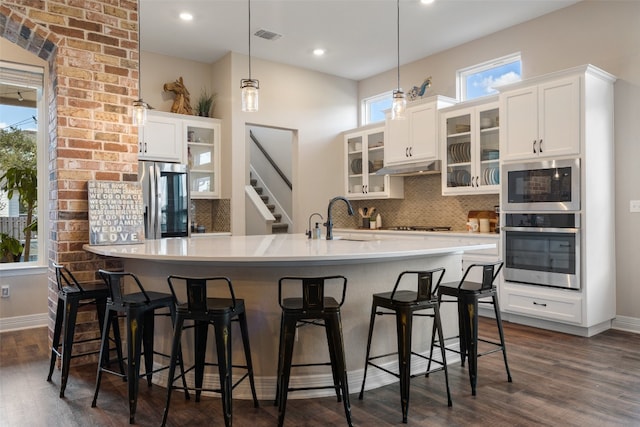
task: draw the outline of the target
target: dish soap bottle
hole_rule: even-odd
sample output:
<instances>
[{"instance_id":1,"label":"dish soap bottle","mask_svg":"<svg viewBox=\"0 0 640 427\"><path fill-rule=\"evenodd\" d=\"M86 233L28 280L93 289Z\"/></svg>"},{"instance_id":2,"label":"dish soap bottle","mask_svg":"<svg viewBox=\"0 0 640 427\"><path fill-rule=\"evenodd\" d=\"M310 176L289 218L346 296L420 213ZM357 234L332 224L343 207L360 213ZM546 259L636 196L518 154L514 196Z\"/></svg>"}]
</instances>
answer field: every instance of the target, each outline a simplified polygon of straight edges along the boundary
<instances>
[{"instance_id":1,"label":"dish soap bottle","mask_svg":"<svg viewBox=\"0 0 640 427\"><path fill-rule=\"evenodd\" d=\"M378 213L376 217L376 227L377 229L381 229L382 227L382 219L380 214Z\"/></svg>"}]
</instances>

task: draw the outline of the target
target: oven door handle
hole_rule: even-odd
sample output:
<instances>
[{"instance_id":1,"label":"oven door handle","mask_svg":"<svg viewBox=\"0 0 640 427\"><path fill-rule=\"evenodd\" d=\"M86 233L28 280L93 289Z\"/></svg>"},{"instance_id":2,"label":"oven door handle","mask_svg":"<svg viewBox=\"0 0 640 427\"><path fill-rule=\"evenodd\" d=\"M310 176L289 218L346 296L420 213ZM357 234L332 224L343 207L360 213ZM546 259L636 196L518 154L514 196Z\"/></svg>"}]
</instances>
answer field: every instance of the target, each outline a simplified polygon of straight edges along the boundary
<instances>
[{"instance_id":1,"label":"oven door handle","mask_svg":"<svg viewBox=\"0 0 640 427\"><path fill-rule=\"evenodd\" d=\"M555 228L533 227L517 227L504 226L500 229L507 232L511 231L520 232L553 233L559 233L578 234L580 230L579 228Z\"/></svg>"}]
</instances>

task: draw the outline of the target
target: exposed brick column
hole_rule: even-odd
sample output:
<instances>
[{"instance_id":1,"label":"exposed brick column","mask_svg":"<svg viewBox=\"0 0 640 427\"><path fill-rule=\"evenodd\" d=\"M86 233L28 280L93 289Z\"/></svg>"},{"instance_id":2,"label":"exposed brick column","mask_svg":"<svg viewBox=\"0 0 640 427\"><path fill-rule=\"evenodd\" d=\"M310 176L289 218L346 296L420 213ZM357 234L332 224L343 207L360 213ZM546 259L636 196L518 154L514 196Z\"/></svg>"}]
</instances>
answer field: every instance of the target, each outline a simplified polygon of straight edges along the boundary
<instances>
[{"instance_id":1,"label":"exposed brick column","mask_svg":"<svg viewBox=\"0 0 640 427\"><path fill-rule=\"evenodd\" d=\"M117 2L102 0L71 2L48 0L3 0L0 10L0 35L48 62L50 83L48 90L49 122L48 132L49 150L49 176L48 201L50 228L48 260L66 264L80 280L94 280L97 269L120 267L116 262L104 260L83 251L82 247L89 239L87 204L87 180L133 181L137 179L137 129L131 125L130 107L138 95L138 30L137 1L121 0ZM49 269L49 284L50 330L54 319L57 296L54 273ZM93 334L98 333L96 324L79 328Z\"/></svg>"}]
</instances>

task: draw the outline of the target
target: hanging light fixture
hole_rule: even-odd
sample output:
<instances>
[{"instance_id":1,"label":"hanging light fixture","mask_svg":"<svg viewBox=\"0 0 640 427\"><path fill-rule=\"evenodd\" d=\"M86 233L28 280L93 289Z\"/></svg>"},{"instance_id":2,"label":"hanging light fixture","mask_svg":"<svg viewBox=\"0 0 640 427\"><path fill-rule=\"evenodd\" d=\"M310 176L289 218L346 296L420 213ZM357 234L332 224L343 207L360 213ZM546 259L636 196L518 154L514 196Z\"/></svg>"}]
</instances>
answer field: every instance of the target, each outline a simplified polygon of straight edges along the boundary
<instances>
[{"instance_id":1,"label":"hanging light fixture","mask_svg":"<svg viewBox=\"0 0 640 427\"><path fill-rule=\"evenodd\" d=\"M251 0L248 0L248 59L249 79L241 79L242 101L242 112L257 112L259 104L259 80L251 78Z\"/></svg>"},{"instance_id":2,"label":"hanging light fixture","mask_svg":"<svg viewBox=\"0 0 640 427\"><path fill-rule=\"evenodd\" d=\"M147 110L149 109L149 105L145 102L143 100L141 96L141 72L140 68L141 56L141 37L140 14L140 1L138 1L138 11L137 9L138 17L138 57L139 55L138 64L138 91L140 96L137 100L133 102L133 125L140 127L146 125L147 115Z\"/></svg>"},{"instance_id":3,"label":"hanging light fixture","mask_svg":"<svg viewBox=\"0 0 640 427\"><path fill-rule=\"evenodd\" d=\"M400 56L399 52L400 44L400 19L399 0L397 0L397 89L393 90L392 113L392 120L398 120L405 119L406 97L400 86Z\"/></svg>"}]
</instances>

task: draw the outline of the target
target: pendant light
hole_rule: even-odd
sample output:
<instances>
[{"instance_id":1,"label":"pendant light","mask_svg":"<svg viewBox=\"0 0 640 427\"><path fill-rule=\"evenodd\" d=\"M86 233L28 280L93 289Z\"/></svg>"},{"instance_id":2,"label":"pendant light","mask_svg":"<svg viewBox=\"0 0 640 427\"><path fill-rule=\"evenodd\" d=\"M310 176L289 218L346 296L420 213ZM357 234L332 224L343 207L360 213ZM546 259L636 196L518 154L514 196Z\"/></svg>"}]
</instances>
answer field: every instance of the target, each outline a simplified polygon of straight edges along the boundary
<instances>
[{"instance_id":1,"label":"pendant light","mask_svg":"<svg viewBox=\"0 0 640 427\"><path fill-rule=\"evenodd\" d=\"M400 86L400 56L399 52L400 44L400 17L399 0L397 0L397 89L393 90L392 113L391 120L400 120L405 119L406 101L406 97Z\"/></svg>"},{"instance_id":2,"label":"pendant light","mask_svg":"<svg viewBox=\"0 0 640 427\"><path fill-rule=\"evenodd\" d=\"M249 79L241 79L242 101L242 112L257 112L259 104L259 80L251 78L251 0L248 0L248 61Z\"/></svg>"},{"instance_id":3,"label":"pendant light","mask_svg":"<svg viewBox=\"0 0 640 427\"><path fill-rule=\"evenodd\" d=\"M141 59L141 37L140 14L140 1L138 1L137 16L138 14L138 58L138 85L139 99L133 102L133 125L140 127L144 126L146 124L147 116L147 110L149 109L149 105L145 102L143 100L141 96L141 71L140 67Z\"/></svg>"}]
</instances>

